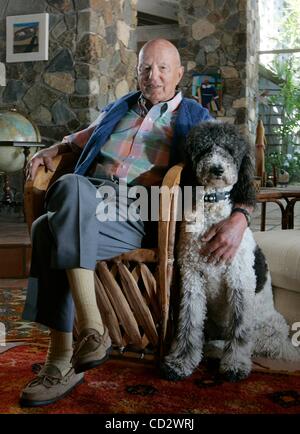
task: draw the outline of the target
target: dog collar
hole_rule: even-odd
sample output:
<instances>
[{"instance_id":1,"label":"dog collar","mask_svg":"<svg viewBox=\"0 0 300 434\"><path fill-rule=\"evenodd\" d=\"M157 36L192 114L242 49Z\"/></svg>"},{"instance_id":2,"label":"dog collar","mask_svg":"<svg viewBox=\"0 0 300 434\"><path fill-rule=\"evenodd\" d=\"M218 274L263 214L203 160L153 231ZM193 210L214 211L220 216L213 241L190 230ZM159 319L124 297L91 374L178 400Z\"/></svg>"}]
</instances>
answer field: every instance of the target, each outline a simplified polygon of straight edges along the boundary
<instances>
[{"instance_id":1,"label":"dog collar","mask_svg":"<svg viewBox=\"0 0 300 434\"><path fill-rule=\"evenodd\" d=\"M204 202L207 202L212 203L217 202L228 199L230 196L230 192L226 191L227 192L219 192L207 194L205 194L204 198Z\"/></svg>"}]
</instances>

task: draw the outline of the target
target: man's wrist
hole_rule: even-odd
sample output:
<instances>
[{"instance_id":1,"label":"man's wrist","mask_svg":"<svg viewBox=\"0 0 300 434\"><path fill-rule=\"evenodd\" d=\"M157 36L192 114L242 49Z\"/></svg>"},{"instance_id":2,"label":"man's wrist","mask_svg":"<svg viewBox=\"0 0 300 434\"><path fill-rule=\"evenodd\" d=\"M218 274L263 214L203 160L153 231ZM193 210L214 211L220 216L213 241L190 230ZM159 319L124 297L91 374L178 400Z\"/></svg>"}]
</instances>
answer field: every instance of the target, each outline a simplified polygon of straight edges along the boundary
<instances>
[{"instance_id":1,"label":"man's wrist","mask_svg":"<svg viewBox=\"0 0 300 434\"><path fill-rule=\"evenodd\" d=\"M234 207L232 210L231 215L235 214L233 213L238 213L243 214L246 220L247 224L247 226L250 226L251 220L251 216L248 210L244 208L240 207Z\"/></svg>"},{"instance_id":2,"label":"man's wrist","mask_svg":"<svg viewBox=\"0 0 300 434\"><path fill-rule=\"evenodd\" d=\"M58 143L53 146L56 146L57 148L57 155L63 154L65 153L72 152L72 148L69 143L65 142L61 142L63 143Z\"/></svg>"}]
</instances>

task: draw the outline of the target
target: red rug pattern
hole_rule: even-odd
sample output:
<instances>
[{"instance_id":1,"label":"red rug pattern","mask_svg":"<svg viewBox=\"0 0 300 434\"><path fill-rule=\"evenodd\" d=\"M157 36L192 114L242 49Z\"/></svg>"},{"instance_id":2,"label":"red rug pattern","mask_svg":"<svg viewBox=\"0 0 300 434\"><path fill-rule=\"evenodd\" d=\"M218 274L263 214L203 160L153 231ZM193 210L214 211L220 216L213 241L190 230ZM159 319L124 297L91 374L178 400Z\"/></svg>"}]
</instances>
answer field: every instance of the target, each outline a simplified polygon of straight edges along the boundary
<instances>
[{"instance_id":1,"label":"red rug pattern","mask_svg":"<svg viewBox=\"0 0 300 434\"><path fill-rule=\"evenodd\" d=\"M47 328L39 324L22 320L22 314L24 307L26 292L26 290L19 287L13 288L7 287L5 288L0 288L0 320L5 326L6 330L6 342L17 342L22 341L39 342L48 342L49 332Z\"/></svg>"},{"instance_id":2,"label":"red rug pattern","mask_svg":"<svg viewBox=\"0 0 300 434\"><path fill-rule=\"evenodd\" d=\"M45 359L46 349L35 345L13 347L0 355L0 413L16 414L21 413L34 414L57 414L61 413L74 414L234 414L300 414L300 375L295 375L254 372L247 379L237 383L224 382L218 377L215 363L206 364L202 363L198 370L189 378L180 382L170 382L159 378L158 369L152 366L140 363L115 360L110 360L100 367L85 373L85 383L74 389L70 395L58 402L48 406L28 409L20 408L18 401L20 392L24 386L34 375L32 371L32 365Z\"/></svg>"}]
</instances>

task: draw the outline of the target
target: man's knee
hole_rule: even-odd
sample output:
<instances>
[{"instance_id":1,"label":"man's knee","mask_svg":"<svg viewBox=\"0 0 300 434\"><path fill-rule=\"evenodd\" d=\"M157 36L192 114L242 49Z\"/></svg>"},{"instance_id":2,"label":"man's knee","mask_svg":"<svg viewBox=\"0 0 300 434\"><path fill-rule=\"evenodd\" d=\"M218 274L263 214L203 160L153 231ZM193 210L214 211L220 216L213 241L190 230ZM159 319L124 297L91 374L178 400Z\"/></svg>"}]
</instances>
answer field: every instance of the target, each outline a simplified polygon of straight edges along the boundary
<instances>
[{"instance_id":1,"label":"man's knee","mask_svg":"<svg viewBox=\"0 0 300 434\"><path fill-rule=\"evenodd\" d=\"M78 187L80 183L84 177L76 174L65 174L58 179L50 188L47 193L46 197L46 201L47 209L51 210L53 206L56 202L60 205L67 199L74 197L74 198L78 197Z\"/></svg>"},{"instance_id":2,"label":"man's knee","mask_svg":"<svg viewBox=\"0 0 300 434\"><path fill-rule=\"evenodd\" d=\"M49 193L51 189L54 191L73 191L75 187L76 188L83 177L80 175L70 173L62 176L52 185L49 191Z\"/></svg>"},{"instance_id":3,"label":"man's knee","mask_svg":"<svg viewBox=\"0 0 300 434\"><path fill-rule=\"evenodd\" d=\"M48 218L47 214L43 214L33 222L32 226L31 231L32 244L41 243L43 244L50 239L51 239L51 235L48 222Z\"/></svg>"}]
</instances>

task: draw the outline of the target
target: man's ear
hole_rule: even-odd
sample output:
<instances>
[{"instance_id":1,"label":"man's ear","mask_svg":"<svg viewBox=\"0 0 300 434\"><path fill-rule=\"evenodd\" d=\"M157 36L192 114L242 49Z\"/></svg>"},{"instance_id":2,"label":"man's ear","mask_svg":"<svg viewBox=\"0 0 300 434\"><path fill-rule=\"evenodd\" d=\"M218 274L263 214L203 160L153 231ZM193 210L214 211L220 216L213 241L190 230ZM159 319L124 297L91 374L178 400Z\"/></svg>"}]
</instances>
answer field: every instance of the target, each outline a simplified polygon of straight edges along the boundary
<instances>
[{"instance_id":1,"label":"man's ear","mask_svg":"<svg viewBox=\"0 0 300 434\"><path fill-rule=\"evenodd\" d=\"M137 86L137 90L140 90L139 79L139 65L137 65L136 68L136 72Z\"/></svg>"},{"instance_id":2,"label":"man's ear","mask_svg":"<svg viewBox=\"0 0 300 434\"><path fill-rule=\"evenodd\" d=\"M178 82L177 80L177 85L179 84L184 74L184 66L180 66L179 69L178 73L179 77Z\"/></svg>"}]
</instances>

